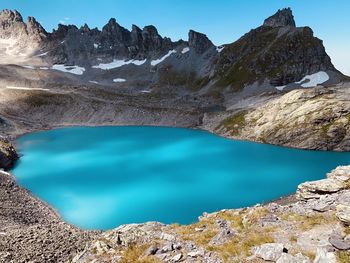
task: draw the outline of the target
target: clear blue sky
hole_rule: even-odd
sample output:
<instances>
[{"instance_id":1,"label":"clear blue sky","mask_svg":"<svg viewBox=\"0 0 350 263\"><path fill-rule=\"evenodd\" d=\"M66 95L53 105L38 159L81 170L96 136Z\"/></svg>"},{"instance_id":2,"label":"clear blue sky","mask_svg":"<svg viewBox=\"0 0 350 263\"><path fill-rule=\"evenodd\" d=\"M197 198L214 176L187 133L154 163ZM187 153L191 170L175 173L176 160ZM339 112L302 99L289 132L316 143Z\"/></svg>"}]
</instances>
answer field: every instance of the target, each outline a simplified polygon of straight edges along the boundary
<instances>
[{"instance_id":1,"label":"clear blue sky","mask_svg":"<svg viewBox=\"0 0 350 263\"><path fill-rule=\"evenodd\" d=\"M309 25L314 31L316 36L323 39L327 50L337 68L350 76L350 0L345 0L0 0L0 9L16 9L21 12L24 17L33 16L50 32L60 22L79 25L86 23L91 27L101 28L107 22L110 17L115 17L119 24L129 29L135 24L141 27L152 24L157 27L161 35L171 37L174 41L180 38L187 39L188 30L193 29L207 34L210 39L217 45L232 42L251 29L261 25L264 19L275 12L278 8L288 7L292 8L298 26Z\"/></svg>"}]
</instances>

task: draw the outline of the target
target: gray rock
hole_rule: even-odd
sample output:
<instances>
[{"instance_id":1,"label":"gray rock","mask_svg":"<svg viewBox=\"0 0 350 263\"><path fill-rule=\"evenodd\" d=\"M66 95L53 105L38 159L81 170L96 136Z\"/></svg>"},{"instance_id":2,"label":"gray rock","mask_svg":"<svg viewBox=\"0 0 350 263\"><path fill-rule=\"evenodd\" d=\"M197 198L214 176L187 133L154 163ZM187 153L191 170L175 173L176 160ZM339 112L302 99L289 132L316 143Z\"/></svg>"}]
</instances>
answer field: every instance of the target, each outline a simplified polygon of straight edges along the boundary
<instances>
[{"instance_id":1,"label":"gray rock","mask_svg":"<svg viewBox=\"0 0 350 263\"><path fill-rule=\"evenodd\" d=\"M331 252L328 252L327 248L323 247L319 247L318 249L317 247L316 257L314 261L314 263L336 263L336 257L335 253Z\"/></svg>"},{"instance_id":2,"label":"gray rock","mask_svg":"<svg viewBox=\"0 0 350 263\"><path fill-rule=\"evenodd\" d=\"M330 236L329 241L331 245L340 250L346 250L350 249L350 241L346 240L344 240L341 236L334 234Z\"/></svg>"},{"instance_id":3,"label":"gray rock","mask_svg":"<svg viewBox=\"0 0 350 263\"><path fill-rule=\"evenodd\" d=\"M277 13L270 17L265 20L263 25L265 26L272 27L281 27L290 26L295 27L296 25L294 19L294 17L290 8L286 8L281 10L280 11L279 9Z\"/></svg>"},{"instance_id":4,"label":"gray rock","mask_svg":"<svg viewBox=\"0 0 350 263\"><path fill-rule=\"evenodd\" d=\"M338 219L346 225L350 225L350 206L346 206L346 205L339 204L336 208L336 215Z\"/></svg>"},{"instance_id":5,"label":"gray rock","mask_svg":"<svg viewBox=\"0 0 350 263\"><path fill-rule=\"evenodd\" d=\"M178 262L182 259L183 255L180 253L176 255L172 258L171 259L172 262Z\"/></svg>"},{"instance_id":6,"label":"gray rock","mask_svg":"<svg viewBox=\"0 0 350 263\"><path fill-rule=\"evenodd\" d=\"M9 141L2 138L0 138L0 170L1 168L7 170L8 170L12 168L17 160L18 160L18 156L16 151L15 149Z\"/></svg>"},{"instance_id":7,"label":"gray rock","mask_svg":"<svg viewBox=\"0 0 350 263\"><path fill-rule=\"evenodd\" d=\"M320 180L318 181L306 182L299 185L297 191L296 195L299 199L304 200L308 199L319 198L323 195L337 192L346 188L347 186L345 182L335 179L331 178L327 178L327 179Z\"/></svg>"},{"instance_id":8,"label":"gray rock","mask_svg":"<svg viewBox=\"0 0 350 263\"><path fill-rule=\"evenodd\" d=\"M253 251L254 253L254 255L267 261L276 261L281 257L283 252L284 252L284 248L283 244L277 243L267 243L255 248Z\"/></svg>"}]
</instances>

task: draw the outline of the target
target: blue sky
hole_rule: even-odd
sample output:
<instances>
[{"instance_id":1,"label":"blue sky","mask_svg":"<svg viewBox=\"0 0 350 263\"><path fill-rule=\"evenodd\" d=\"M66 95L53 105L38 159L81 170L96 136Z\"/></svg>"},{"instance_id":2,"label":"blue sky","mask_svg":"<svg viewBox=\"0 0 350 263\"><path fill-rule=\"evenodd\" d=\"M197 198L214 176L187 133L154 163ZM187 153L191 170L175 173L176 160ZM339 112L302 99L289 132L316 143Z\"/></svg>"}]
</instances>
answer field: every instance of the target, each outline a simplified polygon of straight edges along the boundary
<instances>
[{"instance_id":1,"label":"blue sky","mask_svg":"<svg viewBox=\"0 0 350 263\"><path fill-rule=\"evenodd\" d=\"M30 15L36 17L49 32L60 22L79 25L86 23L91 27L101 28L107 22L110 17L115 17L119 24L129 29L135 24L141 27L152 24L157 27L161 35L170 37L174 40L187 38L188 29L193 29L205 33L217 45L233 42L251 29L261 25L264 19L275 12L278 8L288 7L292 8L298 26L309 25L314 31L316 36L323 39L327 50L337 68L350 76L350 0L231 0L56 0L0 0L0 9L17 9L25 17Z\"/></svg>"}]
</instances>

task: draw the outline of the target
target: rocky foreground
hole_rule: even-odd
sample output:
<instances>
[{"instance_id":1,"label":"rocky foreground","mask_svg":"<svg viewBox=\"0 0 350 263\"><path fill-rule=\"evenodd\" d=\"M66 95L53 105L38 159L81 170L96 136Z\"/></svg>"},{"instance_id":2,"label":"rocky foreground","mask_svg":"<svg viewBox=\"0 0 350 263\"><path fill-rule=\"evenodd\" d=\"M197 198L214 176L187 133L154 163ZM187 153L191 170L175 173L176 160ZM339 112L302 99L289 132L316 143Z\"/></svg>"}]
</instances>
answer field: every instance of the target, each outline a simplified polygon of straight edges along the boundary
<instances>
[{"instance_id":1,"label":"rocky foreground","mask_svg":"<svg viewBox=\"0 0 350 263\"><path fill-rule=\"evenodd\" d=\"M299 186L295 195L267 204L242 209L226 210L210 214L204 213L194 225L167 225L155 222L124 225L110 231L102 232L83 231L63 222L54 210L46 204L35 198L27 191L17 185L13 176L5 172L0 172L0 262L142 262L258 262L299 263L303 262L326 263L350 261L350 166L342 166L327 174L327 178L319 181L303 183Z\"/></svg>"}]
</instances>

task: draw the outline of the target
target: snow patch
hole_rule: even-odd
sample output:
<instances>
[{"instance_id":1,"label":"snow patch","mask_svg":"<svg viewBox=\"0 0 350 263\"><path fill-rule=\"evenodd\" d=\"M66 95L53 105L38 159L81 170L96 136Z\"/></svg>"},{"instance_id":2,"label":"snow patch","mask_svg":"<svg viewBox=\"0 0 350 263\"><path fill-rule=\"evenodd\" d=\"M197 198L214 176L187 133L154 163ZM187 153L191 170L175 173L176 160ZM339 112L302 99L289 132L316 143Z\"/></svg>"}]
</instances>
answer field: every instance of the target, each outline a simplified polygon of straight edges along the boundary
<instances>
[{"instance_id":1,"label":"snow patch","mask_svg":"<svg viewBox=\"0 0 350 263\"><path fill-rule=\"evenodd\" d=\"M47 52L46 52L36 55L38 57L46 56L49 52L48 50Z\"/></svg>"},{"instance_id":2,"label":"snow patch","mask_svg":"<svg viewBox=\"0 0 350 263\"><path fill-rule=\"evenodd\" d=\"M184 54L190 51L190 48L188 47L184 47L186 48L182 48L184 49L180 52L183 54Z\"/></svg>"},{"instance_id":3,"label":"snow patch","mask_svg":"<svg viewBox=\"0 0 350 263\"><path fill-rule=\"evenodd\" d=\"M52 66L52 69L55 70L67 73L69 73L77 75L82 75L84 73L85 69L84 67L74 66L66 66L62 64L57 64Z\"/></svg>"},{"instance_id":4,"label":"snow patch","mask_svg":"<svg viewBox=\"0 0 350 263\"><path fill-rule=\"evenodd\" d=\"M127 60L129 61L123 60L118 60L114 59L113 62L107 63L101 63L98 65L93 66L93 68L96 68L104 70L109 70L114 68L118 68L124 66L124 65L133 64L139 66L145 63L146 62L146 58L145 60Z\"/></svg>"},{"instance_id":5,"label":"snow patch","mask_svg":"<svg viewBox=\"0 0 350 263\"><path fill-rule=\"evenodd\" d=\"M301 87L306 88L315 87L318 85L322 84L327 81L328 81L330 77L329 76L326 72L322 71L315 73L314 74L305 76L303 79L297 82L294 82L294 84L301 84L301 85ZM281 91L288 86L286 85L282 86L279 86L275 87L276 89ZM303 83L303 82L308 81L305 83ZM291 84L293 84L292 82Z\"/></svg>"},{"instance_id":6,"label":"snow patch","mask_svg":"<svg viewBox=\"0 0 350 263\"><path fill-rule=\"evenodd\" d=\"M286 89L286 85L282 86L279 86L275 87L277 90L282 91L285 87Z\"/></svg>"},{"instance_id":7,"label":"snow patch","mask_svg":"<svg viewBox=\"0 0 350 263\"><path fill-rule=\"evenodd\" d=\"M216 50L218 53L222 52L225 47L226 46L218 46L216 49Z\"/></svg>"},{"instance_id":8,"label":"snow patch","mask_svg":"<svg viewBox=\"0 0 350 263\"><path fill-rule=\"evenodd\" d=\"M308 80L309 81L305 83L301 85L301 86L305 88L314 87L325 82L329 80L329 76L326 72L322 71L319 72L311 75L308 75L303 78L303 79L298 82L296 82L296 84L300 84Z\"/></svg>"},{"instance_id":9,"label":"snow patch","mask_svg":"<svg viewBox=\"0 0 350 263\"><path fill-rule=\"evenodd\" d=\"M10 89L21 90L36 90L49 91L49 89L39 88L35 88L21 87L11 86L7 86L6 89Z\"/></svg>"},{"instance_id":10,"label":"snow patch","mask_svg":"<svg viewBox=\"0 0 350 263\"><path fill-rule=\"evenodd\" d=\"M96 49L100 46L99 45L95 43L93 44L95 49Z\"/></svg>"},{"instance_id":11,"label":"snow patch","mask_svg":"<svg viewBox=\"0 0 350 263\"><path fill-rule=\"evenodd\" d=\"M174 53L176 53L176 50L170 50L168 53L161 58L160 59L152 60L151 63L152 66L155 66L162 62L167 58L173 54Z\"/></svg>"},{"instance_id":12,"label":"snow patch","mask_svg":"<svg viewBox=\"0 0 350 263\"><path fill-rule=\"evenodd\" d=\"M113 79L113 82L119 83L126 82L126 79L120 78L115 78L117 79Z\"/></svg>"},{"instance_id":13,"label":"snow patch","mask_svg":"<svg viewBox=\"0 0 350 263\"><path fill-rule=\"evenodd\" d=\"M21 66L28 69L36 69L34 66L24 65Z\"/></svg>"}]
</instances>

